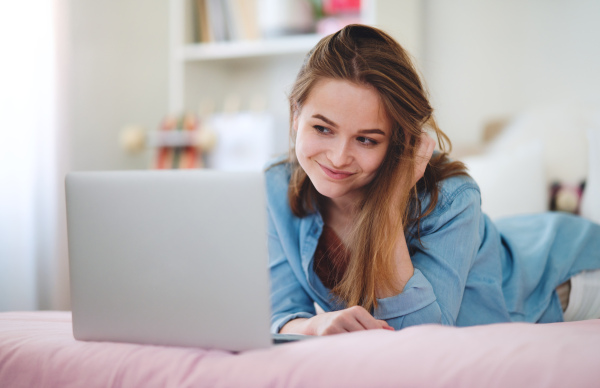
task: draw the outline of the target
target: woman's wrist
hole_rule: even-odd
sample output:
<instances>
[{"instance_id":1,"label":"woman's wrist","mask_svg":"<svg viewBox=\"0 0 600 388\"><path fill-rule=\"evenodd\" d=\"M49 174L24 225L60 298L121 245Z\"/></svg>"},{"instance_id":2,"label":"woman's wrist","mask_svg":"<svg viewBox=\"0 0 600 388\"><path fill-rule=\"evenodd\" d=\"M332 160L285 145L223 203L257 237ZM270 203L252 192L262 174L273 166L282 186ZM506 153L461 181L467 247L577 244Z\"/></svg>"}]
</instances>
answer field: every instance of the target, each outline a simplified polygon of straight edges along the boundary
<instances>
[{"instance_id":1,"label":"woman's wrist","mask_svg":"<svg viewBox=\"0 0 600 388\"><path fill-rule=\"evenodd\" d=\"M381 299L394 296L402 292L405 286L413 275L414 273L414 267L411 260L403 230L401 230L397 238L394 250L394 258L396 265L396 279L394 289L381 289L377 291L377 298Z\"/></svg>"},{"instance_id":2,"label":"woman's wrist","mask_svg":"<svg viewBox=\"0 0 600 388\"><path fill-rule=\"evenodd\" d=\"M297 318L287 322L280 330L279 333L284 334L298 334L311 335L309 328L309 318Z\"/></svg>"}]
</instances>

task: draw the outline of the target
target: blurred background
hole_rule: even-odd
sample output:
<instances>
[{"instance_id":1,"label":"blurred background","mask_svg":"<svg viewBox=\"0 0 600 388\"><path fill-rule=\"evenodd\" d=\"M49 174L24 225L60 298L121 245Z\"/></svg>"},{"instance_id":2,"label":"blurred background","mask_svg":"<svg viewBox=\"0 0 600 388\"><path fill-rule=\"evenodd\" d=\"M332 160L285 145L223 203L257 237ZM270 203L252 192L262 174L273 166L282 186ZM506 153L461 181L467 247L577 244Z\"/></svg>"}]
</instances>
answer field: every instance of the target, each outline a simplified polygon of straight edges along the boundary
<instances>
[{"instance_id":1,"label":"blurred background","mask_svg":"<svg viewBox=\"0 0 600 388\"><path fill-rule=\"evenodd\" d=\"M18 1L0 0L0 253L0 310L69 309L68 267L63 178L68 171L173 168L259 169L271 156L287 151L289 114L286 97L305 54L324 36L353 21L378 26L393 35L413 56L429 90L439 126L450 136L454 146L453 157L464 159L481 178L485 209L497 218L511 213L555 209L576 212L591 160L586 132L600 123L600 1L568 0L336 0L24 0ZM567 194L557 206L557 194L561 188Z\"/></svg>"}]
</instances>

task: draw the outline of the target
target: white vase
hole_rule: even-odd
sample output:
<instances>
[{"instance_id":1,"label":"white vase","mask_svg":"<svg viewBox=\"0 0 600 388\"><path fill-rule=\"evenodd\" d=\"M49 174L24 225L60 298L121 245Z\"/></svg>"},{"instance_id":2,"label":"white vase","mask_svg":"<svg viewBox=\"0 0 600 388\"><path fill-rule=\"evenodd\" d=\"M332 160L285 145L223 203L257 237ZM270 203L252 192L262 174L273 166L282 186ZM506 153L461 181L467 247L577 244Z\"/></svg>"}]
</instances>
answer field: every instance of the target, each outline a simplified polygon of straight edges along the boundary
<instances>
[{"instance_id":1,"label":"white vase","mask_svg":"<svg viewBox=\"0 0 600 388\"><path fill-rule=\"evenodd\" d=\"M588 141L588 174L580 208L580 215L593 221L596 223L600 224L600 129L588 129L587 133Z\"/></svg>"},{"instance_id":2,"label":"white vase","mask_svg":"<svg viewBox=\"0 0 600 388\"><path fill-rule=\"evenodd\" d=\"M315 24L311 3L307 0L258 0L257 4L258 20L259 28L264 38L269 38L286 35L300 34L313 32Z\"/></svg>"}]
</instances>

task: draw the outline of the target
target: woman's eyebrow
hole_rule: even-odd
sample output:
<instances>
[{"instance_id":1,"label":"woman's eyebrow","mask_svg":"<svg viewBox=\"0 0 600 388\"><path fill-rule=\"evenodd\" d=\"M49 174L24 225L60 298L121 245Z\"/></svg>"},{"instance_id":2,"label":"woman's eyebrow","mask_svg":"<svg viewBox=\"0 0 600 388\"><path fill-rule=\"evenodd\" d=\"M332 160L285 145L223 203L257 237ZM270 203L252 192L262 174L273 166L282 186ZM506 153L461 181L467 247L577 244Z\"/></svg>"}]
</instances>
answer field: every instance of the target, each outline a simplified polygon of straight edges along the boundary
<instances>
[{"instance_id":1,"label":"woman's eyebrow","mask_svg":"<svg viewBox=\"0 0 600 388\"><path fill-rule=\"evenodd\" d=\"M331 120L320 114L315 114L311 117L319 119L323 121L329 125L335 128L339 128L337 124ZM364 130L359 130L358 133L363 134L379 134L385 136L385 132L379 129L362 129Z\"/></svg>"},{"instance_id":2,"label":"woman's eyebrow","mask_svg":"<svg viewBox=\"0 0 600 388\"><path fill-rule=\"evenodd\" d=\"M379 134L385 136L385 134L382 130L378 129L365 129L363 130L359 130L358 133L363 134Z\"/></svg>"},{"instance_id":3,"label":"woman's eyebrow","mask_svg":"<svg viewBox=\"0 0 600 388\"><path fill-rule=\"evenodd\" d=\"M329 125L335 128L338 128L338 125L334 122L324 116L320 114L316 114L311 117L319 119L323 121Z\"/></svg>"}]
</instances>

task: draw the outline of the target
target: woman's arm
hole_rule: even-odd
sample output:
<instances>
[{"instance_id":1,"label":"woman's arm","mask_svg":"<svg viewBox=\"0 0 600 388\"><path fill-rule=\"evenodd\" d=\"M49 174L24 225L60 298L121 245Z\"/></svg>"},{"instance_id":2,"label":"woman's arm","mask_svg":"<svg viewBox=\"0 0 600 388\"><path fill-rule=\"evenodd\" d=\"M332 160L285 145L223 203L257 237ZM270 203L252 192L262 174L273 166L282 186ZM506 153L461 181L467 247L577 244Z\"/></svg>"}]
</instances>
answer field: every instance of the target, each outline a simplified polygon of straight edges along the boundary
<instances>
[{"instance_id":1,"label":"woman's arm","mask_svg":"<svg viewBox=\"0 0 600 388\"><path fill-rule=\"evenodd\" d=\"M397 235L394 250L394 260L396 264L396 273L395 289L378 289L377 294L378 298L385 298L390 297L396 294L395 290L402 291L407 283L414 273L414 268L409 253L403 228L401 228ZM406 186L404 182L400 182L400 187L398 187L396 192L400 202L404 192L409 188L413 188L423 176L434 151L436 143L425 131L420 138L420 142L416 153L415 168L413 180ZM400 219L401 215L394 211L396 209L390 209L390 216L394 220Z\"/></svg>"},{"instance_id":2,"label":"woman's arm","mask_svg":"<svg viewBox=\"0 0 600 388\"><path fill-rule=\"evenodd\" d=\"M383 320L377 320L363 308L357 306L338 311L325 313L317 315L314 306L314 302L306 292L296 277L286 256L270 212L268 210L269 234L268 239L271 286L272 322L271 331L275 333L291 333L311 335L327 335L353 331L375 329L383 329L394 330Z\"/></svg>"},{"instance_id":3,"label":"woman's arm","mask_svg":"<svg viewBox=\"0 0 600 388\"><path fill-rule=\"evenodd\" d=\"M351 331L345 325L348 320L359 320L354 314L364 314L354 310L362 309L366 317L378 322L385 322L396 330L410 326L429 323L439 323L447 325L455 325L458 316L468 275L476 257L485 232L485 224L480 205L480 195L476 184L467 181L461 184L451 192L446 192L438 207L433 214L429 216L421 236L422 246L416 241L410 241L415 250L411 258L414 271L404 286L401 293L394 295L383 295L377 299L378 305L371 315L360 307L351 308L332 313L321 314L309 319L290 322L289 331L310 334L328 334L336 332ZM386 328L381 323L379 327L352 326L357 330L363 330L371 328ZM315 331L314 327L321 328Z\"/></svg>"},{"instance_id":4,"label":"woman's arm","mask_svg":"<svg viewBox=\"0 0 600 388\"><path fill-rule=\"evenodd\" d=\"M316 313L313 300L306 292L298 280L286 256L279 236L276 229L270 209L267 209L268 217L268 238L269 266L271 286L271 330L274 334L280 332L281 328L289 322L298 318L308 318L313 317Z\"/></svg>"},{"instance_id":5,"label":"woman's arm","mask_svg":"<svg viewBox=\"0 0 600 388\"><path fill-rule=\"evenodd\" d=\"M448 325L454 325L459 312L467 277L482 240L485 228L480 205L480 195L476 184L466 182L447 195L434 213L430 217L431 222L421 236L422 246L415 241L415 251L411 259L414 266L414 273L405 286L402 293L378 299L378 306L374 313L375 318L385 320L396 329L423 323L440 323Z\"/></svg>"}]
</instances>

